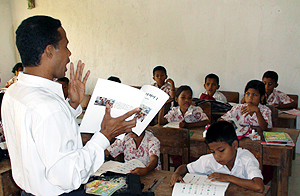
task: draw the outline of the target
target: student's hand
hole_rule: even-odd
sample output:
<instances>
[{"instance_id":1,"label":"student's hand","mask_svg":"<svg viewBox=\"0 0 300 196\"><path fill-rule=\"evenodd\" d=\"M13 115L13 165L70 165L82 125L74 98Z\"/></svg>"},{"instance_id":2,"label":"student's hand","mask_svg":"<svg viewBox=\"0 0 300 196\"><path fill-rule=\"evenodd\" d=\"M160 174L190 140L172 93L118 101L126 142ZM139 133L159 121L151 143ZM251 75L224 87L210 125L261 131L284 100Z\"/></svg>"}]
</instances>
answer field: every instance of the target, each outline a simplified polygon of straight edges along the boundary
<instances>
[{"instance_id":1,"label":"student's hand","mask_svg":"<svg viewBox=\"0 0 300 196\"><path fill-rule=\"evenodd\" d=\"M184 183L184 181L181 175L180 175L176 173L175 172L172 176L171 180L169 184L170 187L173 187L176 182L180 182L179 181Z\"/></svg>"},{"instance_id":2,"label":"student's hand","mask_svg":"<svg viewBox=\"0 0 300 196\"><path fill-rule=\"evenodd\" d=\"M248 116L248 114L253 115L254 111L255 113L259 112L259 110L258 106L252 105L248 105L246 106L245 106L241 108L241 113L242 115L246 113Z\"/></svg>"},{"instance_id":3,"label":"student's hand","mask_svg":"<svg viewBox=\"0 0 300 196\"><path fill-rule=\"evenodd\" d=\"M101 133L105 135L108 139L109 141L119 135L124 133L128 133L132 131L131 128L135 127L136 125L136 117L129 121L126 121L127 118L140 111L140 109L138 108L136 108L119 117L115 118L112 118L110 114L110 110L111 110L110 106L107 103L106 107L106 111L101 124Z\"/></svg>"},{"instance_id":4,"label":"student's hand","mask_svg":"<svg viewBox=\"0 0 300 196\"><path fill-rule=\"evenodd\" d=\"M147 168L138 167L130 171L131 174L136 174L141 176L146 175L147 175L148 171L147 172Z\"/></svg>"},{"instance_id":5,"label":"student's hand","mask_svg":"<svg viewBox=\"0 0 300 196\"><path fill-rule=\"evenodd\" d=\"M208 179L211 179L213 181L228 182L230 182L230 177L232 176L227 174L217 173L216 172L211 174L208 176Z\"/></svg>"},{"instance_id":6,"label":"student's hand","mask_svg":"<svg viewBox=\"0 0 300 196\"><path fill-rule=\"evenodd\" d=\"M170 78L169 77L166 81L166 83L171 83L169 84L174 85L174 81Z\"/></svg>"},{"instance_id":7,"label":"student's hand","mask_svg":"<svg viewBox=\"0 0 300 196\"><path fill-rule=\"evenodd\" d=\"M186 127L186 123L183 119L179 124L179 127L182 128Z\"/></svg>"},{"instance_id":8,"label":"student's hand","mask_svg":"<svg viewBox=\"0 0 300 196\"><path fill-rule=\"evenodd\" d=\"M70 65L70 73L69 92L69 96L70 100L69 103L75 110L78 106L82 101L85 94L85 85L89 76L90 72L91 71L87 71L82 81L83 68L84 69L85 64L81 62L81 60L80 59L77 65L76 73L74 76L74 66L72 62Z\"/></svg>"}]
</instances>

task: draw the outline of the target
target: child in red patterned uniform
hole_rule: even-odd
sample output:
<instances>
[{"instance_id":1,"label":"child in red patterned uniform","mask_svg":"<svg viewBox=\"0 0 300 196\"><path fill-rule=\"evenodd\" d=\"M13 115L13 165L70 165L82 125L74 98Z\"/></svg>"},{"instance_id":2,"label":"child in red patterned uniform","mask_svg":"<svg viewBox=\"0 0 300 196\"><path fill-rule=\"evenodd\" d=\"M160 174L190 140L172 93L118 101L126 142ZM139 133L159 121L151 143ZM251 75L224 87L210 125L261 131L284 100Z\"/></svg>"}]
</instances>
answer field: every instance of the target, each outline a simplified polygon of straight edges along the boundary
<instances>
[{"instance_id":1,"label":"child in red patterned uniform","mask_svg":"<svg viewBox=\"0 0 300 196\"><path fill-rule=\"evenodd\" d=\"M159 114L159 124L161 125L165 124L169 122L180 122L178 127L185 128L190 128L200 126L204 126L209 123L208 119L209 120L207 116L203 111L201 107L192 105L192 98L193 94L192 90L189 86L183 85L185 86L180 86L176 92L175 98L175 102L178 102L178 106L177 107L173 107L164 117L162 109Z\"/></svg>"},{"instance_id":2,"label":"child in red patterned uniform","mask_svg":"<svg viewBox=\"0 0 300 196\"><path fill-rule=\"evenodd\" d=\"M235 118L239 124L239 125L243 126L258 127L262 130L265 130L272 127L271 110L266 106L265 89L263 82L256 80L252 80L248 82L245 88L245 94L244 98L246 103L242 104L239 104L235 106L229 111L220 118L227 120L231 118Z\"/></svg>"},{"instance_id":3,"label":"child in red patterned uniform","mask_svg":"<svg viewBox=\"0 0 300 196\"><path fill-rule=\"evenodd\" d=\"M165 92L169 95L171 99L173 99L175 95L175 88L174 81L170 78L168 78L166 69L162 66L156 66L153 70L153 78L156 82L153 84L152 85L159 88Z\"/></svg>"},{"instance_id":4,"label":"child in red patterned uniform","mask_svg":"<svg viewBox=\"0 0 300 196\"><path fill-rule=\"evenodd\" d=\"M276 72L272 71L268 71L266 72L265 72L262 78L262 80L265 85L266 92L267 96L267 104L269 105L273 105L278 108L295 108L296 106L296 104L293 99L292 100L289 96L282 92L275 89L278 85L278 75Z\"/></svg>"},{"instance_id":5,"label":"child in red patterned uniform","mask_svg":"<svg viewBox=\"0 0 300 196\"><path fill-rule=\"evenodd\" d=\"M145 166L144 168L138 167L132 170L131 173L141 175L145 175L154 169L161 169L161 164L159 159L160 153L160 143L158 139L149 131L145 130L139 137L134 132L129 133L121 140L118 139L104 151L106 156L110 155L115 158L120 154L124 152L124 158L125 162L133 159L137 159L141 161Z\"/></svg>"}]
</instances>

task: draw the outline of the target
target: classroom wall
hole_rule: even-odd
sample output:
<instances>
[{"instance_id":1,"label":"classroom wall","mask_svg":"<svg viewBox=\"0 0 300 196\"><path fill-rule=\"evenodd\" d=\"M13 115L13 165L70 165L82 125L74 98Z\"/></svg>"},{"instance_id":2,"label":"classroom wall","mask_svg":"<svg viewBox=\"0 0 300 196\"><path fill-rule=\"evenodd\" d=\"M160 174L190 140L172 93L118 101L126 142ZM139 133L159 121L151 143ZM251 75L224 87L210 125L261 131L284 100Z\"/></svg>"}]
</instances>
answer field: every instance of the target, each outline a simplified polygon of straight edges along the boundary
<instances>
[{"instance_id":1,"label":"classroom wall","mask_svg":"<svg viewBox=\"0 0 300 196\"><path fill-rule=\"evenodd\" d=\"M300 94L299 84L300 40L299 10L300 6L300 1L296 0L285 1L277 0L266 1L256 0L249 1L245 0L154 0L150 1L134 0L127 1L111 0L94 1L66 0L62 1L42 0L36 0L36 8L31 10L27 9L27 1L10 0L14 31L24 18L32 15L41 14L49 15L61 20L70 41L69 47L72 52L71 60L76 62L81 58L92 72L87 87L87 92L91 93L98 77L106 78L113 74L120 77L125 84L140 85L152 83L152 70L154 66L163 64L167 68L169 76L175 80L177 86L188 83L193 89L196 96L203 90L204 76L212 72L217 73L220 77L221 89L243 92L246 83L253 78L260 79L263 72L270 69L275 70L280 74L279 87L283 92Z\"/></svg>"},{"instance_id":2,"label":"classroom wall","mask_svg":"<svg viewBox=\"0 0 300 196\"><path fill-rule=\"evenodd\" d=\"M204 76L212 72L218 74L220 78L221 90L239 91L242 96L246 83L252 79L261 79L262 74L267 70L276 70L280 76L278 89L287 93L300 94L299 64L300 60L300 22L300 0L294 0L285 1L279 0L185 0L154 0L150 1L136 0L123 1L115 0L67 0L61 1L43 0L36 0L36 8L31 10L27 9L27 1L13 0L1 0L1 10L7 10L10 2L13 31L10 27L10 17L5 15L8 22L5 26L5 31L1 30L11 39L11 34L15 30L22 20L30 16L40 14L49 15L61 20L70 41L69 47L72 53L71 61L76 62L81 59L86 63L86 67L92 71L87 84L87 93L91 93L98 77L107 78L111 75L119 76L124 84L140 85L153 83L152 76L152 69L157 65L163 65L167 68L169 76L174 80L177 87L183 84L187 84L191 86L196 97L203 89ZM20 59L16 51L15 58L8 55L8 61L1 60L0 68L2 70ZM12 47L12 40L0 47L1 51L5 49L11 53L15 51Z\"/></svg>"},{"instance_id":3,"label":"classroom wall","mask_svg":"<svg viewBox=\"0 0 300 196\"><path fill-rule=\"evenodd\" d=\"M0 76L1 80L0 87L4 87L6 81L13 77L13 73L11 72L12 68L16 63L15 53L14 48L15 48L14 43L14 38L12 21L10 5L10 1L8 0L0 0L0 36L0 68Z\"/></svg>"}]
</instances>

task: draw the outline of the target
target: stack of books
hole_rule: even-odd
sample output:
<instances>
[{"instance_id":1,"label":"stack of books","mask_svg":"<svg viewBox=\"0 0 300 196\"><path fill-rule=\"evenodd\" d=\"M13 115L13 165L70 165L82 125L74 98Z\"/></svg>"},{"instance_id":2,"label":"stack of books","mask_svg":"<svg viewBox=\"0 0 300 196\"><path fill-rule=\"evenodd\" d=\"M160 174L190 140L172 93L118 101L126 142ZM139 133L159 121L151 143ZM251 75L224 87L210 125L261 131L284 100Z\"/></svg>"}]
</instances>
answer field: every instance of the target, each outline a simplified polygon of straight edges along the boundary
<instances>
[{"instance_id":1,"label":"stack of books","mask_svg":"<svg viewBox=\"0 0 300 196\"><path fill-rule=\"evenodd\" d=\"M288 133L282 132L268 132L264 131L263 134L265 139L266 140L261 142L262 144L271 145L288 146L295 146L294 142L293 141L289 135Z\"/></svg>"}]
</instances>

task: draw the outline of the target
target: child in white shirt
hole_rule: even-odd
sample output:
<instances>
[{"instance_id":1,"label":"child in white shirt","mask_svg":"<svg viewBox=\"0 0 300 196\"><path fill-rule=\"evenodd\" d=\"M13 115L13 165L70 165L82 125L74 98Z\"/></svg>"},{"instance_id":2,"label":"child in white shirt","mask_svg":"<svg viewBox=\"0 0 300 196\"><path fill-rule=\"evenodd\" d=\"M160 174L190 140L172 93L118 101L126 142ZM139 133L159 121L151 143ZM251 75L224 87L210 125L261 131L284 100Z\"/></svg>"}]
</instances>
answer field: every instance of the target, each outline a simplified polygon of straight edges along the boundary
<instances>
[{"instance_id":1,"label":"child in white shirt","mask_svg":"<svg viewBox=\"0 0 300 196\"><path fill-rule=\"evenodd\" d=\"M179 181L184 182L183 177L187 172L197 174L203 174L210 175L207 177L213 181L229 182L233 183L242 187L248 189L258 192L263 192L264 190L263 177L259 168L259 163L252 153L245 149L238 148L238 139L234 128L232 124L226 121L218 121L210 126L208 129L205 140L211 152L211 154L204 155L194 162L178 167L171 179L170 186L174 186L175 183Z\"/></svg>"}]
</instances>

